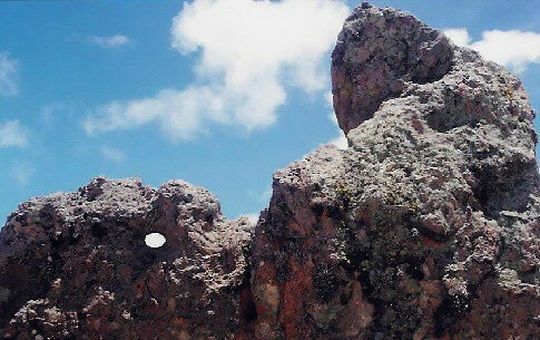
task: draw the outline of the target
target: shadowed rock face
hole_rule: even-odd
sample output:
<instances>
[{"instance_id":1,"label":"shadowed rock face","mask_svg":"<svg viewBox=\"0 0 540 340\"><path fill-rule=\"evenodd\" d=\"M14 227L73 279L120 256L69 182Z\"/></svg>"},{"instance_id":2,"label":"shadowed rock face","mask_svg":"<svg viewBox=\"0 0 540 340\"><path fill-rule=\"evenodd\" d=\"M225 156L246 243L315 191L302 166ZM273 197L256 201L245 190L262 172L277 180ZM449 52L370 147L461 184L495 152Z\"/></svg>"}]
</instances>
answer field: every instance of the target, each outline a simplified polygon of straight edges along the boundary
<instances>
[{"instance_id":1,"label":"shadowed rock face","mask_svg":"<svg viewBox=\"0 0 540 340\"><path fill-rule=\"evenodd\" d=\"M77 192L34 199L22 204L0 232L0 336L24 338L187 338L331 339L436 338L530 339L540 336L540 181L534 152L536 137L532 123L534 115L520 81L498 65L483 60L475 52L454 46L447 38L405 13L362 5L347 19L334 52L332 65L334 104L339 123L347 135L350 147L343 151L327 145L274 174L273 198L254 229L245 219L227 221L222 217L217 200L205 190L182 182L170 182L154 190L135 180L95 180ZM146 234L159 232L168 240L162 248L152 249L144 244Z\"/></svg>"}]
</instances>

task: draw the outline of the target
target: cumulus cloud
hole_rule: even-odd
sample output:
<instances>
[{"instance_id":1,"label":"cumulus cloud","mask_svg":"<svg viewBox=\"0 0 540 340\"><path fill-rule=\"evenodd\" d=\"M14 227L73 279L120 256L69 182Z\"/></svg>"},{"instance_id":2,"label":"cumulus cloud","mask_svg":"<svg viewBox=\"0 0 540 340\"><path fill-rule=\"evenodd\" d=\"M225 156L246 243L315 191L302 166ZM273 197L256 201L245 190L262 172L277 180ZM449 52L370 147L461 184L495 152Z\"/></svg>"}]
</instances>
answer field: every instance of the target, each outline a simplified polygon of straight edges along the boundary
<instances>
[{"instance_id":1,"label":"cumulus cloud","mask_svg":"<svg viewBox=\"0 0 540 340\"><path fill-rule=\"evenodd\" d=\"M256 1L250 0L196 0L185 4L172 23L172 46L183 54L198 53L198 59L194 68L196 78L192 85L180 90L164 90L150 98L112 102L97 109L85 122L85 129L89 134L120 129L128 129L151 123L157 124L165 134L174 140L191 138L207 132L211 124L223 124L240 127L248 131L267 127L277 121L276 110L286 102L288 89L295 88L308 93L318 93L324 90L328 80L325 58L335 42L337 35L349 10L342 1L312 0Z\"/></svg>"},{"instance_id":2,"label":"cumulus cloud","mask_svg":"<svg viewBox=\"0 0 540 340\"><path fill-rule=\"evenodd\" d=\"M468 30L465 28L451 28L443 30L444 34L453 41L456 45L461 46L468 46L468 43L469 45L471 39L469 35Z\"/></svg>"},{"instance_id":3,"label":"cumulus cloud","mask_svg":"<svg viewBox=\"0 0 540 340\"><path fill-rule=\"evenodd\" d=\"M0 148L5 147L23 147L27 145L28 139L27 132L25 128L21 125L19 121L15 120L11 121L0 123Z\"/></svg>"},{"instance_id":4,"label":"cumulus cloud","mask_svg":"<svg viewBox=\"0 0 540 340\"><path fill-rule=\"evenodd\" d=\"M15 78L17 73L18 63L15 59L10 58L7 52L0 52L0 96L7 96L16 95L18 92L18 90Z\"/></svg>"},{"instance_id":5,"label":"cumulus cloud","mask_svg":"<svg viewBox=\"0 0 540 340\"><path fill-rule=\"evenodd\" d=\"M90 42L102 47L107 48L113 48L120 47L126 45L130 43L130 39L127 36L119 34L114 34L116 35L108 36L92 36L88 38Z\"/></svg>"},{"instance_id":6,"label":"cumulus cloud","mask_svg":"<svg viewBox=\"0 0 540 340\"><path fill-rule=\"evenodd\" d=\"M125 155L124 152L119 149L113 147L107 146L102 146L101 151L101 153L104 159L115 162L121 162L125 159Z\"/></svg>"},{"instance_id":7,"label":"cumulus cloud","mask_svg":"<svg viewBox=\"0 0 540 340\"><path fill-rule=\"evenodd\" d=\"M331 139L328 143L333 145L340 149L344 150L348 148L348 141L343 131L339 127L336 115L334 111L333 112L333 96L331 92L328 92L326 97L328 105L332 110L328 116L329 120L331 120L337 131L337 136Z\"/></svg>"},{"instance_id":8,"label":"cumulus cloud","mask_svg":"<svg viewBox=\"0 0 540 340\"><path fill-rule=\"evenodd\" d=\"M481 40L473 41L466 28L453 28L444 30L445 34L454 41L457 45L469 47L477 51L485 58L491 60L508 67L518 73L524 72L529 64L540 63L540 33L527 31L513 30L504 31L500 30L493 30L483 31Z\"/></svg>"},{"instance_id":9,"label":"cumulus cloud","mask_svg":"<svg viewBox=\"0 0 540 340\"><path fill-rule=\"evenodd\" d=\"M91 134L116 130L136 128L152 122L157 123L165 135L169 136L172 140L192 138L206 131L205 121L225 121L222 98L214 94L210 88L194 87L180 91L176 90L162 90L155 96L150 98L127 101L115 101L99 108L85 120L84 127L87 133Z\"/></svg>"}]
</instances>

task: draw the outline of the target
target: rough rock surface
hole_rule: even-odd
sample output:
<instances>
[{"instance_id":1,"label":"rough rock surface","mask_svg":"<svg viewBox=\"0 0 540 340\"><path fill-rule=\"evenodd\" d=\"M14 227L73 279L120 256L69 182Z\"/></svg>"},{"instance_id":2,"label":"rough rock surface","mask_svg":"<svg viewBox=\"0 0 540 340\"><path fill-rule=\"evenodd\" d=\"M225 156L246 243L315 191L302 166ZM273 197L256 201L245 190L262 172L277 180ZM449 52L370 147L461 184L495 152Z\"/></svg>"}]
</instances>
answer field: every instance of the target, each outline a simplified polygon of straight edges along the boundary
<instances>
[{"instance_id":1,"label":"rough rock surface","mask_svg":"<svg viewBox=\"0 0 540 340\"><path fill-rule=\"evenodd\" d=\"M534 152L536 139L532 123L534 115L520 81L500 66L483 60L476 52L454 46L444 35L425 26L410 15L390 9L379 9L364 4L347 19L333 54L333 81L334 105L340 126L346 131L350 147L345 152L326 146L275 174L270 205L258 224L254 241L252 287L258 314L255 330L259 338L441 338L530 339L540 337L540 199L538 170Z\"/></svg>"},{"instance_id":2,"label":"rough rock surface","mask_svg":"<svg viewBox=\"0 0 540 340\"><path fill-rule=\"evenodd\" d=\"M139 181L130 179L114 181L98 178L75 193L60 194L28 201L10 216L1 233L0 254L0 337L35 338L98 338L149 339L230 337L234 334L241 334L244 328L246 291L245 273L247 264L245 254L253 226L245 220L224 221L216 198L205 190L180 181L169 182L156 190L143 186ZM166 237L166 244L156 250L145 245L145 236L155 231Z\"/></svg>"},{"instance_id":3,"label":"rough rock surface","mask_svg":"<svg viewBox=\"0 0 540 340\"><path fill-rule=\"evenodd\" d=\"M532 339L540 337L540 180L535 155L536 136L532 123L534 115L520 81L500 66L483 60L476 52L455 46L443 35L402 12L362 5L347 19L333 55L332 73L335 111L350 144L346 151L326 146L275 174L272 200L254 229L245 219L226 221L220 214L218 201L205 190L182 182L169 182L155 191L134 180L95 180L77 192L29 200L10 216L0 235L0 336L24 338L167 338L350 339L425 338ZM144 245L145 234L155 232L165 235L167 243L157 250Z\"/></svg>"}]
</instances>

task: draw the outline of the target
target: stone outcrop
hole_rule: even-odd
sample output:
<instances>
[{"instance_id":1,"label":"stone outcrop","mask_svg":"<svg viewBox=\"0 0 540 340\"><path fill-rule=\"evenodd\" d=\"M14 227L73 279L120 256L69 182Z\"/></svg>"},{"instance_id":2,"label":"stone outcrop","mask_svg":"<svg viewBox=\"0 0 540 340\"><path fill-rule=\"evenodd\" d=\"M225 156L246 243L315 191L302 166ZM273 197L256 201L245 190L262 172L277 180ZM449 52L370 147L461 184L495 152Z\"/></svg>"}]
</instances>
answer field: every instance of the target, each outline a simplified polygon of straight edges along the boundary
<instances>
[{"instance_id":1,"label":"stone outcrop","mask_svg":"<svg viewBox=\"0 0 540 340\"><path fill-rule=\"evenodd\" d=\"M539 272L540 220L539 176L534 152L536 139L532 123L534 115L520 81L500 66L484 60L475 52L454 46L442 33L425 26L410 15L390 9L379 9L364 5L347 19L333 54L332 72L335 111L340 125L347 134L350 147L345 151L324 147L275 174L273 185L273 196L256 229L253 248L252 288L258 312L255 331L259 338L441 338L527 339L540 337L540 276Z\"/></svg>"},{"instance_id":2,"label":"stone outcrop","mask_svg":"<svg viewBox=\"0 0 540 340\"><path fill-rule=\"evenodd\" d=\"M33 338L168 338L347 339L426 338L531 339L540 337L540 180L535 155L536 136L532 123L534 116L521 82L504 68L482 59L476 52L453 45L445 36L404 12L362 5L347 19L332 58L334 105L340 127L347 133L349 148L343 151L327 145L274 174L272 199L254 227L245 219L230 221L223 218L214 195L184 182L170 182L154 190L135 180L96 180L76 192L29 200L10 216L0 235L0 334L4 337ZM168 242L157 250L145 246L144 237L151 232L162 233Z\"/></svg>"},{"instance_id":3,"label":"stone outcrop","mask_svg":"<svg viewBox=\"0 0 540 340\"><path fill-rule=\"evenodd\" d=\"M1 233L0 256L0 324L2 337L33 338L97 338L151 339L230 337L242 333L249 308L244 301L249 294L245 277L247 265L246 252L253 226L246 220L224 221L216 198L205 190L180 181L169 182L156 190L144 186L137 180L108 180L99 177L75 193L55 195L28 201L10 216ZM145 235L156 232L167 238L164 247L153 249L145 244Z\"/></svg>"}]
</instances>

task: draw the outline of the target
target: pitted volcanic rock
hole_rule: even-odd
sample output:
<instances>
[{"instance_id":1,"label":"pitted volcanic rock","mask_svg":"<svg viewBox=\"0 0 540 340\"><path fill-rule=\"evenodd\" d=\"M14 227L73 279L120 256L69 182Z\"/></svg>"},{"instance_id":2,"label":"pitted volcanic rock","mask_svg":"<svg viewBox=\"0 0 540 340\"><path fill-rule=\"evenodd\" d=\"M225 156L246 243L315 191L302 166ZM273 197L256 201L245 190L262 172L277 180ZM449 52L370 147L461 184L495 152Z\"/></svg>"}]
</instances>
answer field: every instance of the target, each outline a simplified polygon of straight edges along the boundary
<instances>
[{"instance_id":1,"label":"pitted volcanic rock","mask_svg":"<svg viewBox=\"0 0 540 340\"><path fill-rule=\"evenodd\" d=\"M274 194L256 229L253 251L252 288L258 312L255 331L258 338L415 338L531 339L540 336L540 212L539 177L535 154L536 135L532 123L534 115L521 82L502 67L482 59L476 52L455 46L441 33L427 27L412 16L402 12L363 5L347 19L333 55L333 77L334 105L339 123L347 134L350 147L345 151L324 147L275 174L273 185Z\"/></svg>"},{"instance_id":2,"label":"pitted volcanic rock","mask_svg":"<svg viewBox=\"0 0 540 340\"><path fill-rule=\"evenodd\" d=\"M349 149L324 146L274 174L272 199L254 228L246 219L230 221L222 217L217 199L205 190L176 180L154 190L135 180L97 179L77 192L34 199L22 204L0 232L0 337L35 338L286 339L535 339L540 337L540 177L535 155L536 137L533 125L534 114L520 80L502 67L482 59L476 52L455 46L448 38L406 13L363 4L347 19L334 51L332 65L334 105L339 124L347 134ZM145 235L156 232L166 236L165 246L153 250L144 244Z\"/></svg>"},{"instance_id":3,"label":"pitted volcanic rock","mask_svg":"<svg viewBox=\"0 0 540 340\"><path fill-rule=\"evenodd\" d=\"M1 233L0 254L0 324L2 337L33 338L38 335L44 338L159 338L164 339L196 337L201 338L219 337L242 333L243 323L241 297L246 287L244 276L247 264L245 255L252 227L247 220L225 221L216 198L205 190L180 181L169 182L156 190L144 186L137 180L110 180L98 178L75 193L59 194L28 201L10 216ZM145 235L155 232L165 235L166 242L161 248L153 249L145 245Z\"/></svg>"}]
</instances>

